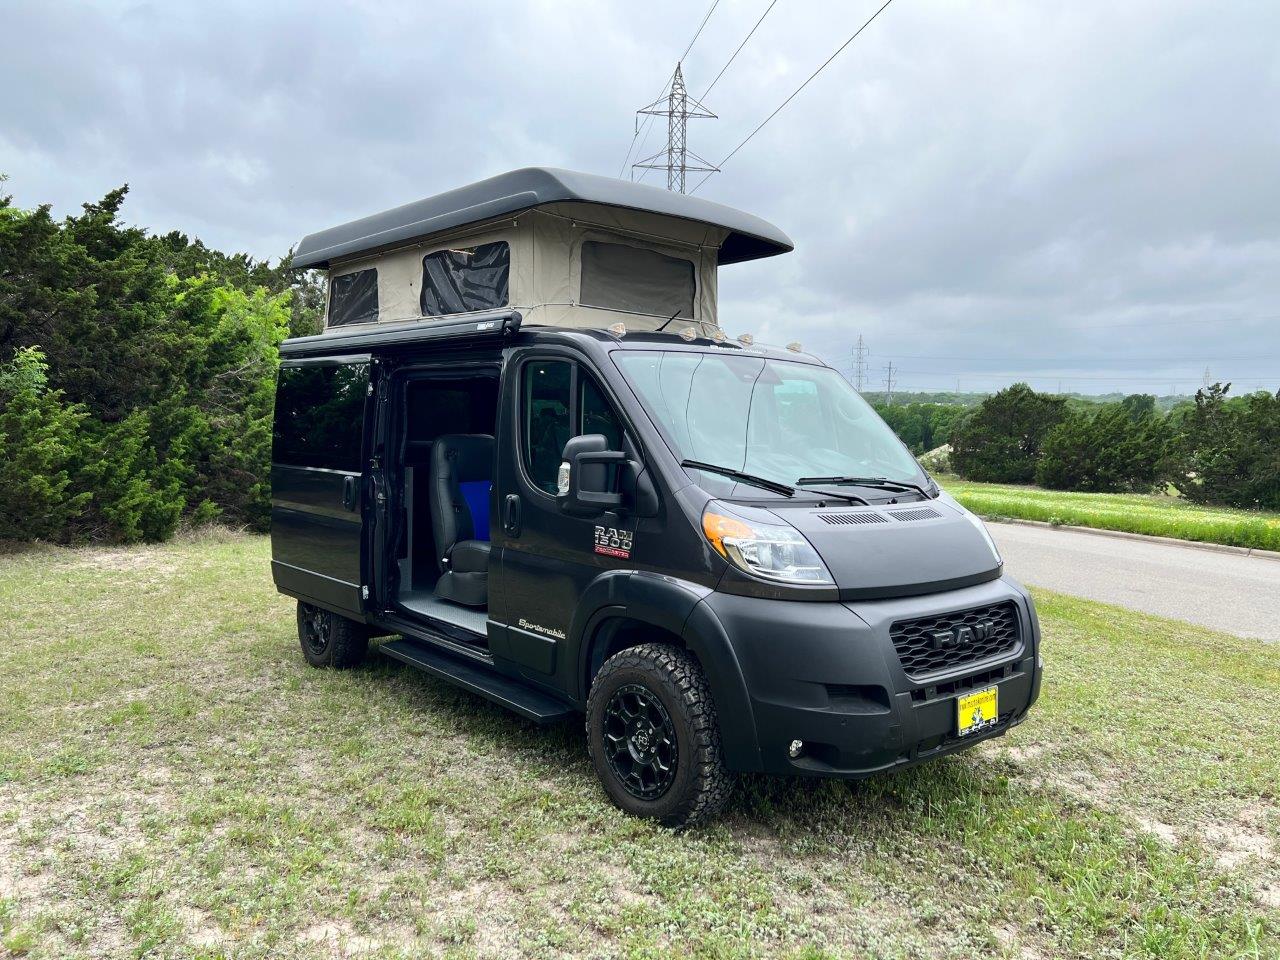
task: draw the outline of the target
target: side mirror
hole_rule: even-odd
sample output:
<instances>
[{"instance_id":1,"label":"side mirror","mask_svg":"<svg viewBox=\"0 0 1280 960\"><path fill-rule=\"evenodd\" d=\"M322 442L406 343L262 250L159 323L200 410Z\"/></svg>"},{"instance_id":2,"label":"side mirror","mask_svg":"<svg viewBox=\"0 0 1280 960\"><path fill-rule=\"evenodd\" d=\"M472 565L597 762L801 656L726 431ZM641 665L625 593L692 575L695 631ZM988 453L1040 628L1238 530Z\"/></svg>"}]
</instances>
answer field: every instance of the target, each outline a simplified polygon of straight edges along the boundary
<instances>
[{"instance_id":1,"label":"side mirror","mask_svg":"<svg viewBox=\"0 0 1280 960\"><path fill-rule=\"evenodd\" d=\"M577 516L594 516L622 507L622 472L632 470L632 465L624 452L609 450L607 439L598 433L571 438L564 446L557 482L557 500L562 511Z\"/></svg>"}]
</instances>

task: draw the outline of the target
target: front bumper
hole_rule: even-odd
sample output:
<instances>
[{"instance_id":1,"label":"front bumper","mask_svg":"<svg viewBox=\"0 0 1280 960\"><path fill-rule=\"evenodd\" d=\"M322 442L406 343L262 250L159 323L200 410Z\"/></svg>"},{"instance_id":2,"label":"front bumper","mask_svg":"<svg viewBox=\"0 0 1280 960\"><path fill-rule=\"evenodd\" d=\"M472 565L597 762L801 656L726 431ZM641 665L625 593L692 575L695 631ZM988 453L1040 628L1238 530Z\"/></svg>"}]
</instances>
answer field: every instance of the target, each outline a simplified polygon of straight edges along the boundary
<instances>
[{"instance_id":1,"label":"front bumper","mask_svg":"<svg viewBox=\"0 0 1280 960\"><path fill-rule=\"evenodd\" d=\"M771 773L857 778L904 766L966 748L1003 733L1023 719L1040 690L1039 626L1029 594L1011 579L1005 578L976 586L919 597L842 604L792 602L713 594L704 599L728 636L741 669L750 705L750 717L720 716L721 724L751 723L760 760L749 767ZM915 678L905 673L889 634L892 623L1006 602L1013 602L1019 619L1020 643L1003 654ZM964 737L957 736L956 697L991 686L998 688L998 722L992 726ZM787 750L794 739L805 743L801 756L792 759Z\"/></svg>"}]
</instances>

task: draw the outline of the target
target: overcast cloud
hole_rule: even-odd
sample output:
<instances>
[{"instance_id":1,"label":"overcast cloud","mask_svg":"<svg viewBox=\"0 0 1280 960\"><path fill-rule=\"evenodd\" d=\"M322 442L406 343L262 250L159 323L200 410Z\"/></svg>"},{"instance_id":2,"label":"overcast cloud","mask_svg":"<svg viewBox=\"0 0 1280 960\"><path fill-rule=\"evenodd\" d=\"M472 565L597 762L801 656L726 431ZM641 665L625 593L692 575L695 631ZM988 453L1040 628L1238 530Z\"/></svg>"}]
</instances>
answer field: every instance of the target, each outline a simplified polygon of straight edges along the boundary
<instances>
[{"instance_id":1,"label":"overcast cloud","mask_svg":"<svg viewBox=\"0 0 1280 960\"><path fill-rule=\"evenodd\" d=\"M796 240L796 253L721 273L722 324L778 343L797 339L844 370L858 334L870 343L872 380L893 360L903 389L988 389L1025 377L1047 389L1185 391L1196 387L1205 369L1244 388L1280 387L1280 4L1273 2L896 0L863 35L698 193L772 219ZM617 176L632 135L634 109L656 96L706 10L707 2L369 3L85 3L9 0L0 7L0 165L20 206L49 202L62 215L128 181L126 219L160 233L175 228L223 248L277 257L308 232L519 166L544 163ZM723 157L879 6L878 2L780 1L707 100L721 118L690 123L690 145L711 160ZM692 93L703 91L769 1L721 0L684 65Z\"/></svg>"}]
</instances>

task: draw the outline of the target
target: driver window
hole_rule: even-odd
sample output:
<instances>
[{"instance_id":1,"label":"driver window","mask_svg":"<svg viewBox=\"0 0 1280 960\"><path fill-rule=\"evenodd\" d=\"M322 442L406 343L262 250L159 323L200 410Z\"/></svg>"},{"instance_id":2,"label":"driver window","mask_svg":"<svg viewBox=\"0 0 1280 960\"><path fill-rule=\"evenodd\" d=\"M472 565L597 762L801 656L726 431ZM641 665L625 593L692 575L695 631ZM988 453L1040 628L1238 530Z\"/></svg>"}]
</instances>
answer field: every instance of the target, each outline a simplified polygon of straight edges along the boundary
<instances>
[{"instance_id":1,"label":"driver window","mask_svg":"<svg viewBox=\"0 0 1280 960\"><path fill-rule=\"evenodd\" d=\"M609 403L595 382L584 375L580 380L581 386L579 411L580 415L579 429L576 435L601 434L607 439L609 450L622 450L622 431Z\"/></svg>"},{"instance_id":2,"label":"driver window","mask_svg":"<svg viewBox=\"0 0 1280 960\"><path fill-rule=\"evenodd\" d=\"M557 475L563 449L571 435L572 363L552 360L527 363L523 369L522 453L527 473L534 484L550 494L555 494Z\"/></svg>"},{"instance_id":3,"label":"driver window","mask_svg":"<svg viewBox=\"0 0 1280 960\"><path fill-rule=\"evenodd\" d=\"M573 362L558 360L536 360L525 365L523 371L521 429L521 453L528 476L537 487L552 495L556 493L558 472L564 446L571 437L587 434L603 434L612 450L623 450L622 429L606 397L590 376L576 375Z\"/></svg>"}]
</instances>

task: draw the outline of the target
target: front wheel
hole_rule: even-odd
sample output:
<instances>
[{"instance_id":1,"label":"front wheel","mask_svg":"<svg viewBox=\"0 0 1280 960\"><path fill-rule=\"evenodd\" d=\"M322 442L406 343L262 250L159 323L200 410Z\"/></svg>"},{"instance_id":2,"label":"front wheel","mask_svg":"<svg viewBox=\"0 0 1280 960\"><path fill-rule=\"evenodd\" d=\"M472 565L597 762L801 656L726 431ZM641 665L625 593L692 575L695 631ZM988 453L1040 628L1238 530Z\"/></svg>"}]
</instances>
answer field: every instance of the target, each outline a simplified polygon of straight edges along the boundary
<instances>
[{"instance_id":1,"label":"front wheel","mask_svg":"<svg viewBox=\"0 0 1280 960\"><path fill-rule=\"evenodd\" d=\"M589 751L598 776L611 800L627 813L657 820L669 827L684 828L711 819L724 807L732 793L733 779L724 766L715 707L707 680L696 658L683 649L663 644L646 644L620 651L603 665L590 691L586 720Z\"/></svg>"},{"instance_id":2,"label":"front wheel","mask_svg":"<svg viewBox=\"0 0 1280 960\"><path fill-rule=\"evenodd\" d=\"M353 621L318 607L299 601L297 605L297 621L300 644L306 661L313 667L322 668L347 669L358 665L364 661L368 650L369 630L365 624Z\"/></svg>"}]
</instances>

